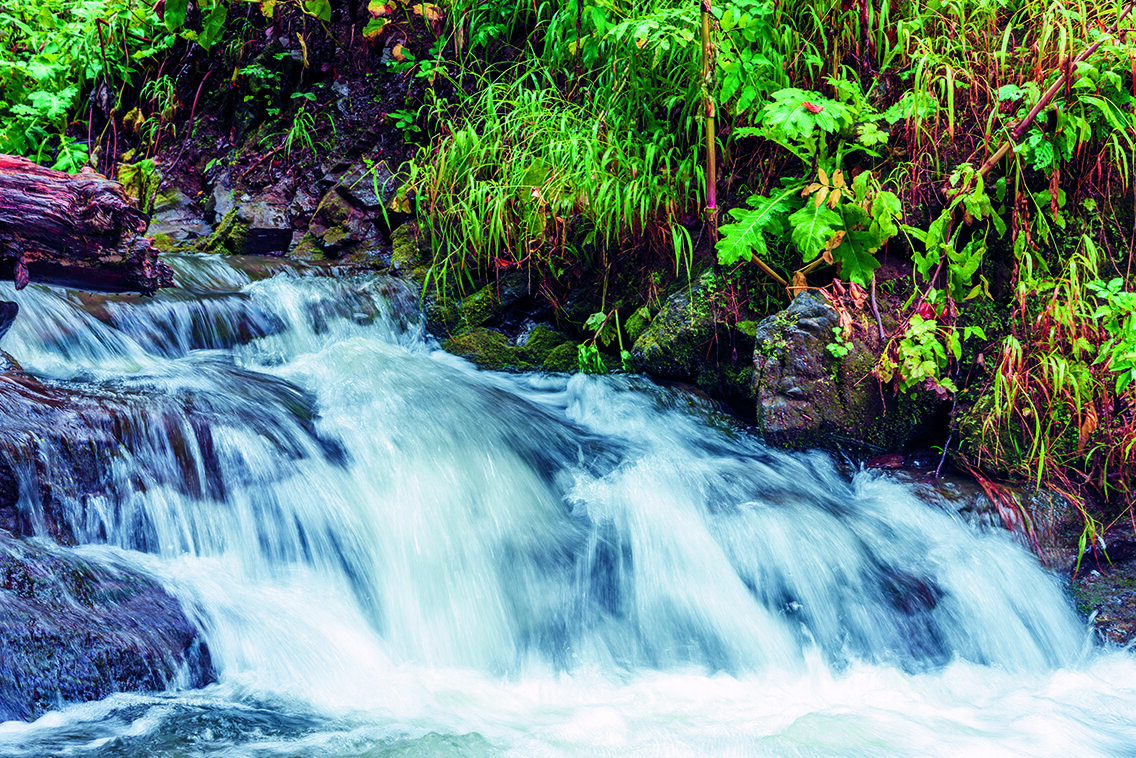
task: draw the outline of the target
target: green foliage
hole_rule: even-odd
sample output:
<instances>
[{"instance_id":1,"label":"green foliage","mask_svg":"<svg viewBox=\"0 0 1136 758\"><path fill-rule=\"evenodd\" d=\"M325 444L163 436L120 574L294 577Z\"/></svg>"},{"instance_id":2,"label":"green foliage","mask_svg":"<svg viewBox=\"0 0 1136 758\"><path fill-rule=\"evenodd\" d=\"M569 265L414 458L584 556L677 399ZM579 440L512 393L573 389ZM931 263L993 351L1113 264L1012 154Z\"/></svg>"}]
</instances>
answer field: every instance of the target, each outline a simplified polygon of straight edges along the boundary
<instances>
[{"instance_id":1,"label":"green foliage","mask_svg":"<svg viewBox=\"0 0 1136 758\"><path fill-rule=\"evenodd\" d=\"M795 182L770 197L752 196L746 200L751 209L731 209L729 215L735 221L720 228L721 237L717 245L718 262L724 266L733 266L754 256L767 257L770 237L788 237L799 254L802 265L819 260L839 266L842 278L868 287L873 270L880 265L874 254L902 229L900 201L894 193L884 190L869 172L861 172L849 187L841 169L830 176L822 169L818 169L817 181L809 183Z\"/></svg>"},{"instance_id":2,"label":"green foliage","mask_svg":"<svg viewBox=\"0 0 1136 758\"><path fill-rule=\"evenodd\" d=\"M173 41L148 6L125 0L82 0L78 2L12 0L0 6L0 153L20 154L63 170L76 171L87 162L87 149L68 137L68 127L80 107L79 94L98 80L96 96L112 108L117 105L119 87L123 87L137 71L137 63L167 48Z\"/></svg>"},{"instance_id":3,"label":"green foliage","mask_svg":"<svg viewBox=\"0 0 1136 758\"><path fill-rule=\"evenodd\" d=\"M833 327L833 340L826 344L826 350L834 357L839 360L848 355L853 350L853 344L844 338L843 331L840 327Z\"/></svg>"},{"instance_id":4,"label":"green foliage","mask_svg":"<svg viewBox=\"0 0 1136 758\"><path fill-rule=\"evenodd\" d=\"M1103 364L1116 375L1115 392L1119 394L1125 391L1136 378L1136 292L1124 291L1124 279L1117 277L1106 283L1098 281L1088 283L1087 288L1101 301L1091 317L1101 325L1107 334L1107 339L1101 346L1095 364Z\"/></svg>"}]
</instances>

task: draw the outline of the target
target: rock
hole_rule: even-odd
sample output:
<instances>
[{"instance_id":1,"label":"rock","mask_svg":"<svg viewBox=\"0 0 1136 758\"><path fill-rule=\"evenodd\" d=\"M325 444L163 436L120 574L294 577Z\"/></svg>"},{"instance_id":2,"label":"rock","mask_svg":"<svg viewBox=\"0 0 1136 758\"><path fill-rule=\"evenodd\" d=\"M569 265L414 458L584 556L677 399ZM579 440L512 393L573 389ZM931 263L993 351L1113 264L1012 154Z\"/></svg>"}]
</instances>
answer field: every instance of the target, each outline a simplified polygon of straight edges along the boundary
<instances>
[{"instance_id":1,"label":"rock","mask_svg":"<svg viewBox=\"0 0 1136 758\"><path fill-rule=\"evenodd\" d=\"M471 328L463 330L443 343L443 347L446 351L465 358L483 369L502 371L511 370L521 371L533 368L525 358L522 350L510 344L508 338L499 331L486 328Z\"/></svg>"},{"instance_id":2,"label":"rock","mask_svg":"<svg viewBox=\"0 0 1136 758\"><path fill-rule=\"evenodd\" d=\"M529 370L566 371L576 369L576 344L566 336L546 324L530 324L529 328L521 332L515 342L498 330L480 327L465 328L443 343L443 349L466 358L481 368L500 371L525 371Z\"/></svg>"},{"instance_id":3,"label":"rock","mask_svg":"<svg viewBox=\"0 0 1136 758\"><path fill-rule=\"evenodd\" d=\"M395 228L391 234L391 267L397 272L410 275L414 278L418 278L415 272L429 264L429 245L422 237L416 224L412 222L407 222Z\"/></svg>"},{"instance_id":4,"label":"rock","mask_svg":"<svg viewBox=\"0 0 1136 758\"><path fill-rule=\"evenodd\" d=\"M384 161L377 161L370 166L362 165L356 166L341 176L334 188L339 194L357 208L373 211L378 211L390 202L398 187L397 179L391 172Z\"/></svg>"},{"instance_id":5,"label":"rock","mask_svg":"<svg viewBox=\"0 0 1136 758\"><path fill-rule=\"evenodd\" d=\"M742 417L753 418L753 404L750 392L750 377L752 372L753 338L736 328L719 321L712 303L717 281L713 272L707 272L669 296L650 323L635 340L630 351L635 368L658 380L690 382L707 392L726 401ZM637 321L637 311L628 321Z\"/></svg>"},{"instance_id":6,"label":"rock","mask_svg":"<svg viewBox=\"0 0 1136 758\"><path fill-rule=\"evenodd\" d=\"M655 317L635 341L631 350L633 361L637 369L656 378L684 381L693 381L698 375L706 356L712 351L717 331L716 321L710 308L709 291L713 282L713 274L708 272L694 282L676 292L667 299Z\"/></svg>"},{"instance_id":7,"label":"rock","mask_svg":"<svg viewBox=\"0 0 1136 758\"><path fill-rule=\"evenodd\" d=\"M292 229L287 202L277 194L270 193L236 201L234 205L221 219L212 235L201 245L206 252L239 255L283 255L291 245Z\"/></svg>"},{"instance_id":8,"label":"rock","mask_svg":"<svg viewBox=\"0 0 1136 758\"><path fill-rule=\"evenodd\" d=\"M326 258L338 259L359 253L389 252L389 246L381 237L373 222L371 212L357 208L339 192L332 188L322 199L314 212L309 232L315 244Z\"/></svg>"},{"instance_id":9,"label":"rock","mask_svg":"<svg viewBox=\"0 0 1136 758\"><path fill-rule=\"evenodd\" d=\"M652 317L648 306L644 305L635 311L626 320L623 326L628 338L629 342L633 345L636 341L650 325Z\"/></svg>"},{"instance_id":10,"label":"rock","mask_svg":"<svg viewBox=\"0 0 1136 758\"><path fill-rule=\"evenodd\" d=\"M238 205L237 216L247 227L241 254L246 255L283 255L290 247L293 231L288 208L288 201L274 194L267 194Z\"/></svg>"},{"instance_id":11,"label":"rock","mask_svg":"<svg viewBox=\"0 0 1136 758\"><path fill-rule=\"evenodd\" d=\"M62 549L24 541L0 533L0 721L15 719L32 720L47 711L69 703L101 699L115 692L164 690L176 680L188 687L201 687L215 679L209 653L178 602L152 580L122 567L77 557Z\"/></svg>"},{"instance_id":12,"label":"rock","mask_svg":"<svg viewBox=\"0 0 1136 758\"><path fill-rule=\"evenodd\" d=\"M0 301L0 339L2 339L11 326L19 311L19 307L17 303L9 301Z\"/></svg>"},{"instance_id":13,"label":"rock","mask_svg":"<svg viewBox=\"0 0 1136 758\"><path fill-rule=\"evenodd\" d=\"M215 225L219 224L222 219L235 209L236 199L232 185L229 170L224 170L216 177L205 208L206 219Z\"/></svg>"},{"instance_id":14,"label":"rock","mask_svg":"<svg viewBox=\"0 0 1136 758\"><path fill-rule=\"evenodd\" d=\"M163 235L167 238L172 246L179 246L209 236L213 229L205 220L204 213L194 200L177 187L158 195L146 234L156 238Z\"/></svg>"},{"instance_id":15,"label":"rock","mask_svg":"<svg viewBox=\"0 0 1136 758\"><path fill-rule=\"evenodd\" d=\"M805 292L797 296L787 309L760 322L755 332L753 391L758 424L767 442L789 448L821 447L859 455L907 449L926 433L938 407L933 401L902 396L897 398L882 388L872 372L876 358L874 349L867 343L869 329L854 329L850 348L839 359L826 348L834 341L834 329L838 324L837 313L813 294Z\"/></svg>"}]
</instances>

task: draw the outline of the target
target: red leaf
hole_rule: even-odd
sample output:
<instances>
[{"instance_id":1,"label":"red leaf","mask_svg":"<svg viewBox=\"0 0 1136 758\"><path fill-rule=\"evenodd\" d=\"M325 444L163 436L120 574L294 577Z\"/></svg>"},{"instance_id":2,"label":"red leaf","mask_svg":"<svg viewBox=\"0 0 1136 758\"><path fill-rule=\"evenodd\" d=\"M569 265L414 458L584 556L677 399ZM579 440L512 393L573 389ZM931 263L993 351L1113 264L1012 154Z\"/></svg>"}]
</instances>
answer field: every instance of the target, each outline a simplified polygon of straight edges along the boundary
<instances>
[{"instance_id":1,"label":"red leaf","mask_svg":"<svg viewBox=\"0 0 1136 758\"><path fill-rule=\"evenodd\" d=\"M925 302L920 304L917 310L918 315L925 320L931 320L936 318L936 313L934 307L929 303Z\"/></svg>"},{"instance_id":2,"label":"red leaf","mask_svg":"<svg viewBox=\"0 0 1136 758\"><path fill-rule=\"evenodd\" d=\"M806 101L801 104L806 108L806 109L815 114L820 112L823 110L823 106L816 105L810 102Z\"/></svg>"}]
</instances>

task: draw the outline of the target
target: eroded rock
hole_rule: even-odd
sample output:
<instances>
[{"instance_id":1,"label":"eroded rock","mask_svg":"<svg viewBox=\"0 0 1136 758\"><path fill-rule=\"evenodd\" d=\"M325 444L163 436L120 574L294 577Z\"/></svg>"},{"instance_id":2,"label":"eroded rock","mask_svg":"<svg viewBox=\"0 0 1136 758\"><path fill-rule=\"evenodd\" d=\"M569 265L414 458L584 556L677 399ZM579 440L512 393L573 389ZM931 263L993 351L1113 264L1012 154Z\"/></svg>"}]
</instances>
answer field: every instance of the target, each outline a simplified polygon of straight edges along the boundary
<instances>
[{"instance_id":1,"label":"eroded rock","mask_svg":"<svg viewBox=\"0 0 1136 758\"><path fill-rule=\"evenodd\" d=\"M31 719L67 703L100 699L119 691L160 691L175 683L188 687L202 687L215 678L207 649L179 604L153 580L121 566L79 557L60 549L16 539L0 532L0 720Z\"/></svg>"},{"instance_id":2,"label":"eroded rock","mask_svg":"<svg viewBox=\"0 0 1136 758\"><path fill-rule=\"evenodd\" d=\"M824 447L857 455L907 449L926 435L939 407L932 400L893 395L872 373L876 358L875 349L868 342L868 328L854 329L850 343L841 343L835 352L827 347L837 341L834 331L839 322L837 313L818 297L806 291L795 298L789 308L762 321L755 331L753 389L758 423L767 442L790 448Z\"/></svg>"}]
</instances>

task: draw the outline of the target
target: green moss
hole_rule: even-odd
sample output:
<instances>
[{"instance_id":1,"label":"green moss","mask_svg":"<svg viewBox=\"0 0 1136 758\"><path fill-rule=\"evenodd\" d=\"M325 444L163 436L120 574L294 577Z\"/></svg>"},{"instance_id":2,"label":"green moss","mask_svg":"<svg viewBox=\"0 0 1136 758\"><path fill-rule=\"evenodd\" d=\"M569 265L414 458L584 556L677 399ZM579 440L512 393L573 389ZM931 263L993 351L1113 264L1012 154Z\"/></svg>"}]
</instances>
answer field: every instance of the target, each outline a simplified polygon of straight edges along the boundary
<instances>
[{"instance_id":1,"label":"green moss","mask_svg":"<svg viewBox=\"0 0 1136 758\"><path fill-rule=\"evenodd\" d=\"M524 347L528 360L534 364L542 365L551 353L558 347L569 342L568 337L544 325L538 325L532 329L524 343ZM570 343L574 349L574 343Z\"/></svg>"},{"instance_id":2,"label":"green moss","mask_svg":"<svg viewBox=\"0 0 1136 758\"><path fill-rule=\"evenodd\" d=\"M424 252L421 247L418 229L415 224L408 223L398 226L391 234L391 266L397 270L404 271L412 271L420 267L426 262Z\"/></svg>"},{"instance_id":3,"label":"green moss","mask_svg":"<svg viewBox=\"0 0 1136 758\"><path fill-rule=\"evenodd\" d=\"M322 245L325 249L338 249L347 245L351 242L350 233L343 225L337 225L330 228L319 238Z\"/></svg>"},{"instance_id":4,"label":"green moss","mask_svg":"<svg viewBox=\"0 0 1136 758\"><path fill-rule=\"evenodd\" d=\"M249 227L247 223L241 221L237 209L233 208L225 215L213 233L201 243L201 248L205 253L240 254L243 250Z\"/></svg>"},{"instance_id":5,"label":"green moss","mask_svg":"<svg viewBox=\"0 0 1136 758\"><path fill-rule=\"evenodd\" d=\"M546 356L541 364L542 369L549 372L575 372L578 367L578 346L570 342L566 342L552 349Z\"/></svg>"},{"instance_id":6,"label":"green moss","mask_svg":"<svg viewBox=\"0 0 1136 758\"><path fill-rule=\"evenodd\" d=\"M752 320L737 322L733 327L752 340L756 337L757 322Z\"/></svg>"},{"instance_id":7,"label":"green moss","mask_svg":"<svg viewBox=\"0 0 1136 758\"><path fill-rule=\"evenodd\" d=\"M644 304L628 317L624 323L624 330L628 339L628 344L633 344L642 334L650 324L651 320L651 316L649 308Z\"/></svg>"},{"instance_id":8,"label":"green moss","mask_svg":"<svg viewBox=\"0 0 1136 758\"><path fill-rule=\"evenodd\" d=\"M463 300L461 307L461 315L464 325L470 327L476 327L484 324L496 315L496 309L498 305L497 297L490 286L486 286Z\"/></svg>"},{"instance_id":9,"label":"green moss","mask_svg":"<svg viewBox=\"0 0 1136 758\"><path fill-rule=\"evenodd\" d=\"M481 368L500 371L520 371L533 369L533 365L528 361L525 349L510 345L508 339L502 334L494 330L483 328L472 328L463 330L442 344L444 350L466 358Z\"/></svg>"},{"instance_id":10,"label":"green moss","mask_svg":"<svg viewBox=\"0 0 1136 758\"><path fill-rule=\"evenodd\" d=\"M177 247L173 240L168 234L160 233L152 236L151 238L153 246L160 252L168 252Z\"/></svg>"},{"instance_id":11,"label":"green moss","mask_svg":"<svg viewBox=\"0 0 1136 758\"><path fill-rule=\"evenodd\" d=\"M309 232L304 235L299 242L289 253L289 257L297 260L308 261L313 261L324 260L325 256L315 236Z\"/></svg>"},{"instance_id":12,"label":"green moss","mask_svg":"<svg viewBox=\"0 0 1136 758\"><path fill-rule=\"evenodd\" d=\"M147 159L134 163L127 163L119 164L117 171L117 179L122 186L128 196L135 200L139 208L148 214L153 208L161 178L153 159Z\"/></svg>"}]
</instances>

